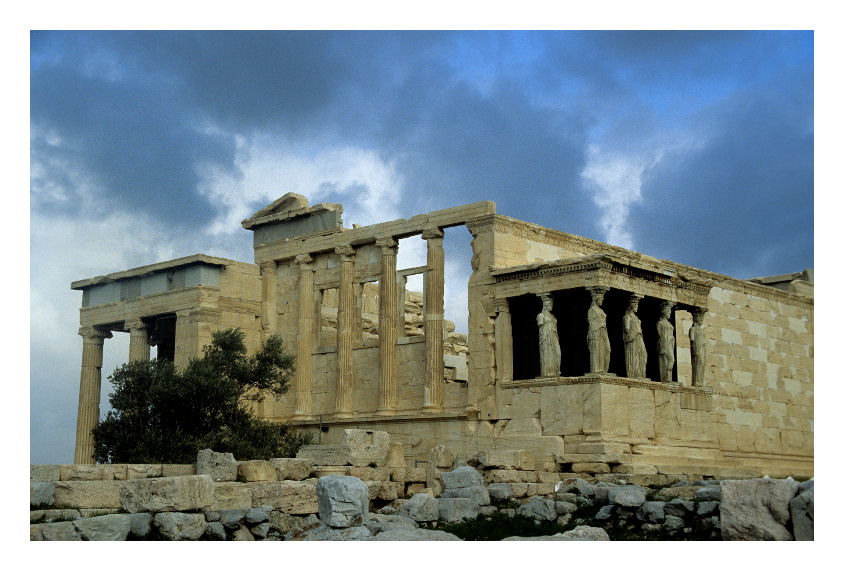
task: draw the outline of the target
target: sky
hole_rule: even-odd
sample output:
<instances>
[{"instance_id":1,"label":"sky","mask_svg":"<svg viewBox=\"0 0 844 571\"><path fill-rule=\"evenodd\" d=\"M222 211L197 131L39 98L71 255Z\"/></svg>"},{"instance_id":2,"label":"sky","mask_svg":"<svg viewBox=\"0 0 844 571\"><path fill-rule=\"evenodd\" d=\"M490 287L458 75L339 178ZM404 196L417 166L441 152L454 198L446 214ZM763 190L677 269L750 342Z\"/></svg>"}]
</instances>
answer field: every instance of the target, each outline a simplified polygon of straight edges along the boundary
<instances>
[{"instance_id":1,"label":"sky","mask_svg":"<svg viewBox=\"0 0 844 571\"><path fill-rule=\"evenodd\" d=\"M219 32L31 32L30 37L30 195L30 461L35 464L72 462L82 342L77 333L82 293L70 290L70 282L199 252L252 262L251 235L239 222L287 192L302 193L311 202L342 202L344 224L370 224L481 200L494 200L498 213L742 279L814 268L814 34L810 31L548 32ZM465 332L465 286L469 273L469 233L460 227L446 231L447 317ZM117 334L105 344L101 413L105 415L110 388L106 378L128 355L128 334ZM400 268L424 264L424 245L419 239L400 242Z\"/></svg>"}]
</instances>

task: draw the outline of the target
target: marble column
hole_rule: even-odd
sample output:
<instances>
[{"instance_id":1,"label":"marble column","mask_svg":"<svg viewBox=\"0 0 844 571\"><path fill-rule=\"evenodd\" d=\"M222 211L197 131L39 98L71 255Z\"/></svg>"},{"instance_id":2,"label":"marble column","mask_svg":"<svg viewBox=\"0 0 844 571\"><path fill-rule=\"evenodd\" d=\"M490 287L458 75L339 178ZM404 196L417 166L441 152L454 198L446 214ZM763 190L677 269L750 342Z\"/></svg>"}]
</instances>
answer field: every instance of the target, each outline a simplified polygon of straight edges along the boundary
<instances>
[{"instance_id":1,"label":"marble column","mask_svg":"<svg viewBox=\"0 0 844 571\"><path fill-rule=\"evenodd\" d=\"M425 284L425 304L424 323L426 358L426 372L423 409L440 410L443 405L443 392L444 372L443 349L444 278L444 268L443 231L439 228L435 227L424 230L421 237L427 241L427 266Z\"/></svg>"},{"instance_id":2,"label":"marble column","mask_svg":"<svg viewBox=\"0 0 844 571\"><path fill-rule=\"evenodd\" d=\"M340 276L337 324L337 369L336 412L337 416L348 416L352 413L353 399L354 372L352 347L354 332L354 322L355 308L353 276L354 272L354 249L348 244L336 248L335 252L340 256Z\"/></svg>"},{"instance_id":3,"label":"marble column","mask_svg":"<svg viewBox=\"0 0 844 571\"><path fill-rule=\"evenodd\" d=\"M660 382L668 383L673 381L673 372L675 361L675 333L674 328L670 321L671 312L674 305L672 302L663 302L661 306L661 316L656 325L657 331L657 347Z\"/></svg>"},{"instance_id":4,"label":"marble column","mask_svg":"<svg viewBox=\"0 0 844 571\"><path fill-rule=\"evenodd\" d=\"M261 338L262 344L276 329L277 312L276 309L277 287L277 264L273 260L262 262L260 266L261 284Z\"/></svg>"},{"instance_id":5,"label":"marble column","mask_svg":"<svg viewBox=\"0 0 844 571\"><path fill-rule=\"evenodd\" d=\"M497 369L497 380L504 382L513 381L513 345L512 322L507 299L497 303L497 314L495 320L495 361Z\"/></svg>"},{"instance_id":6,"label":"marble column","mask_svg":"<svg viewBox=\"0 0 844 571\"><path fill-rule=\"evenodd\" d=\"M103 349L104 339L113 337L111 332L100 328L88 326L79 329L79 334L83 339L82 363L81 370L74 464L94 464L94 440L91 432L98 422L99 418L99 406L101 386L101 372L103 357Z\"/></svg>"},{"instance_id":7,"label":"marble column","mask_svg":"<svg viewBox=\"0 0 844 571\"><path fill-rule=\"evenodd\" d=\"M610 343L606 323L606 314L601 307L605 294L609 288L597 286L586 287L590 293L592 301L587 313L588 330L587 337L587 343L590 355L590 374L603 374L608 372L610 359Z\"/></svg>"},{"instance_id":8,"label":"marble column","mask_svg":"<svg viewBox=\"0 0 844 571\"><path fill-rule=\"evenodd\" d=\"M124 323L124 327L129 330L130 335L129 354L129 362L140 360L148 361L150 358L150 346L147 328L143 321L139 319L128 320Z\"/></svg>"},{"instance_id":9,"label":"marble column","mask_svg":"<svg viewBox=\"0 0 844 571\"><path fill-rule=\"evenodd\" d=\"M693 308L693 323L689 331L690 341L690 349L692 365L692 386L704 386L705 367L707 348L707 343L703 323L706 313L706 309L700 308Z\"/></svg>"},{"instance_id":10,"label":"marble column","mask_svg":"<svg viewBox=\"0 0 844 571\"><path fill-rule=\"evenodd\" d=\"M311 369L314 340L315 319L314 304L314 272L312 264L313 259L308 253L296 256L295 261L299 266L298 298L298 328L296 362L296 409L294 419L311 419L311 413L312 373Z\"/></svg>"},{"instance_id":11,"label":"marble column","mask_svg":"<svg viewBox=\"0 0 844 571\"><path fill-rule=\"evenodd\" d=\"M393 414L397 407L396 373L397 309L397 264L396 259L398 242L391 237L384 237L377 240L375 245L381 249L381 273L379 297L379 399L378 414Z\"/></svg>"}]
</instances>

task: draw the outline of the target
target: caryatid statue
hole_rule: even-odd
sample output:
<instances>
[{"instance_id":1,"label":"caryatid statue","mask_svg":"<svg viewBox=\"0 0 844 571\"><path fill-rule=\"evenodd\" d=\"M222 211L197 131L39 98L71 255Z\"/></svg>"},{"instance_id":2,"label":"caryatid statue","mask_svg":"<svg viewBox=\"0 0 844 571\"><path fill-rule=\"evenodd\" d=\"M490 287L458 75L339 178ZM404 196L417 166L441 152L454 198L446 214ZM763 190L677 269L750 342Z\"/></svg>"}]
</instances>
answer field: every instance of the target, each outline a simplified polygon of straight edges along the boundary
<instances>
[{"instance_id":1,"label":"caryatid statue","mask_svg":"<svg viewBox=\"0 0 844 571\"><path fill-rule=\"evenodd\" d=\"M661 316L657 323L657 345L659 364L660 381L664 383L672 382L673 378L673 370L675 359L675 341L674 328L670 321L671 311L673 307L673 303L669 302L664 302L661 307Z\"/></svg>"},{"instance_id":2,"label":"caryatid statue","mask_svg":"<svg viewBox=\"0 0 844 571\"><path fill-rule=\"evenodd\" d=\"M643 378L646 376L647 354L642 332L641 322L637 315L638 305L641 297L637 295L631 295L629 299L628 306L623 318L623 338L625 350L625 359L627 376L633 378Z\"/></svg>"},{"instance_id":3,"label":"caryatid statue","mask_svg":"<svg viewBox=\"0 0 844 571\"><path fill-rule=\"evenodd\" d=\"M594 287L589 289L592 298L592 302L587 313L588 329L587 340L590 357L590 373L604 373L608 372L610 360L610 343L606 325L606 314L600 307L603 302L604 295L608 288Z\"/></svg>"},{"instance_id":4,"label":"caryatid statue","mask_svg":"<svg viewBox=\"0 0 844 571\"><path fill-rule=\"evenodd\" d=\"M550 293L544 293L539 295L542 300L543 306L541 311L536 318L539 334L540 372L540 376L545 377L553 376L554 377L559 376L561 365L561 351L557 328L557 321L552 312L553 302Z\"/></svg>"},{"instance_id":5,"label":"caryatid statue","mask_svg":"<svg viewBox=\"0 0 844 571\"><path fill-rule=\"evenodd\" d=\"M689 331L692 368L692 386L702 386L704 378L705 370L706 352L707 352L705 335L703 325L703 321L706 311L701 308L695 308L693 312L693 323Z\"/></svg>"}]
</instances>

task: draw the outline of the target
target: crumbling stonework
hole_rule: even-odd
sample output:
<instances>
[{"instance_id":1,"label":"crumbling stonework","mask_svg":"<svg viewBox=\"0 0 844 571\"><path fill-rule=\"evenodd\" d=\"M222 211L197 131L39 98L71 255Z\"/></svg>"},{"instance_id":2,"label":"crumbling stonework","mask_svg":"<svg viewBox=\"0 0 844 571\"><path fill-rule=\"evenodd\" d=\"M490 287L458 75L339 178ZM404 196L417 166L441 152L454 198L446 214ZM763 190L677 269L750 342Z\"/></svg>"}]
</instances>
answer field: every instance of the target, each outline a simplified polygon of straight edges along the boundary
<instances>
[{"instance_id":1,"label":"crumbling stonework","mask_svg":"<svg viewBox=\"0 0 844 571\"><path fill-rule=\"evenodd\" d=\"M158 357L173 359L178 367L200 353L214 329L240 326L252 351L271 333L280 333L297 362L289 394L255 403L255 414L273 421L289 422L335 448L315 450L309 458L324 465L367 467L362 459L344 460L344 430L352 428L389 432L391 444L402 445L403 467L430 469L430 450L441 443L465 460L482 451L528 451L536 473L625 475L651 479L813 475L813 272L742 281L499 215L492 202L480 202L363 227L343 228L341 204L309 205L305 197L288 193L242 223L253 233L255 264L197 255L72 283L83 294L80 332L84 342L75 464L91 463L90 430L98 417L102 344L115 332L131 333L130 358L149 358L148 344L158 345ZM471 274L468 284L468 333L459 335L443 317L444 229L463 225L472 236ZM426 240L426 266L397 268L396 255L401 240L416 235ZM407 277L422 274L423 292L408 291ZM430 476L419 483L439 493L442 483ZM548 481L499 481L516 486L545 485ZM94 477L76 468L76 479ZM377 494L391 495L392 489L381 486ZM117 470L114 481L130 477Z\"/></svg>"}]
</instances>

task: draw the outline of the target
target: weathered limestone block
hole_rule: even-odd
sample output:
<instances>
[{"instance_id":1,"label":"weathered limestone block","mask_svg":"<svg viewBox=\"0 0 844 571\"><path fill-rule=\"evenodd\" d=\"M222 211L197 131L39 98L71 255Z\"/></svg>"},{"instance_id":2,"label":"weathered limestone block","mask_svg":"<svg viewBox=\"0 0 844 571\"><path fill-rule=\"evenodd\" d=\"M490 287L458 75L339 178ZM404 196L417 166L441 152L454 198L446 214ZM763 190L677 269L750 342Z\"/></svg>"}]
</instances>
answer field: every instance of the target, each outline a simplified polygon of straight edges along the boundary
<instances>
[{"instance_id":1,"label":"weathered limestone block","mask_svg":"<svg viewBox=\"0 0 844 571\"><path fill-rule=\"evenodd\" d=\"M119 512L121 510L114 508L85 508L78 510L81 518L88 518L95 517L103 515L107 515Z\"/></svg>"},{"instance_id":2,"label":"weathered limestone block","mask_svg":"<svg viewBox=\"0 0 844 571\"><path fill-rule=\"evenodd\" d=\"M146 513L138 513L136 514L129 514L130 524L130 531L131 535L137 538L143 538L148 536L151 530L151 526L153 517L152 514Z\"/></svg>"},{"instance_id":3,"label":"weathered limestone block","mask_svg":"<svg viewBox=\"0 0 844 571\"><path fill-rule=\"evenodd\" d=\"M534 455L531 450L524 449L520 450L501 450L483 451L475 454L469 461L469 465L475 465L482 470L490 469L521 470L535 470L535 464Z\"/></svg>"},{"instance_id":4,"label":"weathered limestone block","mask_svg":"<svg viewBox=\"0 0 844 571\"><path fill-rule=\"evenodd\" d=\"M433 494L433 492L430 487L429 489L424 482L420 483L411 483L407 485L405 496L407 497L411 497L416 494L425 492Z\"/></svg>"},{"instance_id":5,"label":"weathered limestone block","mask_svg":"<svg viewBox=\"0 0 844 571\"><path fill-rule=\"evenodd\" d=\"M208 475L214 482L229 481L235 481L238 475L237 466L237 462L231 453L221 453L215 452L209 449L204 449L199 451L197 455L196 472L197 475Z\"/></svg>"},{"instance_id":6,"label":"weathered limestone block","mask_svg":"<svg viewBox=\"0 0 844 571\"><path fill-rule=\"evenodd\" d=\"M489 470L484 472L484 480L488 483L494 483L521 482L522 478L519 472L515 470Z\"/></svg>"},{"instance_id":7,"label":"weathered limestone block","mask_svg":"<svg viewBox=\"0 0 844 571\"><path fill-rule=\"evenodd\" d=\"M511 484L507 483L492 483L487 486L487 490L490 497L499 500L512 498L513 494Z\"/></svg>"},{"instance_id":8,"label":"weathered limestone block","mask_svg":"<svg viewBox=\"0 0 844 571\"><path fill-rule=\"evenodd\" d=\"M482 486L484 485L483 478L479 472L470 466L462 466L450 472L441 472L441 476L445 490L451 489Z\"/></svg>"},{"instance_id":9,"label":"weathered limestone block","mask_svg":"<svg viewBox=\"0 0 844 571\"><path fill-rule=\"evenodd\" d=\"M199 475L195 464L164 464L162 467L162 477L171 477L182 476Z\"/></svg>"},{"instance_id":10,"label":"weathered limestone block","mask_svg":"<svg viewBox=\"0 0 844 571\"><path fill-rule=\"evenodd\" d=\"M547 499L539 497L532 497L517 509L517 514L527 517L540 520L551 521L556 520L558 516L556 504L554 500Z\"/></svg>"},{"instance_id":11,"label":"weathered limestone block","mask_svg":"<svg viewBox=\"0 0 844 571\"><path fill-rule=\"evenodd\" d=\"M368 504L369 506L368 489L365 483L357 478L349 476L326 476L319 478L316 489L319 515L322 522L333 527L349 527L367 521L369 517Z\"/></svg>"},{"instance_id":12,"label":"weathered limestone block","mask_svg":"<svg viewBox=\"0 0 844 571\"><path fill-rule=\"evenodd\" d=\"M306 445L301 447L297 453L296 458L310 461L313 465L322 466L343 466L352 464L350 447L344 444L337 445Z\"/></svg>"},{"instance_id":13,"label":"weathered limestone block","mask_svg":"<svg viewBox=\"0 0 844 571\"><path fill-rule=\"evenodd\" d=\"M389 481L390 479L391 469L387 467L376 468L370 467L362 467L354 466L349 468L349 476L355 477L365 481Z\"/></svg>"},{"instance_id":14,"label":"weathered limestone block","mask_svg":"<svg viewBox=\"0 0 844 571\"><path fill-rule=\"evenodd\" d=\"M282 499L280 509L285 513L293 515L301 515L316 514L319 510L316 489L317 480L311 479L303 481L287 481L281 482L282 486Z\"/></svg>"},{"instance_id":15,"label":"weathered limestone block","mask_svg":"<svg viewBox=\"0 0 844 571\"><path fill-rule=\"evenodd\" d=\"M50 510L44 510L42 518L46 522L61 521L72 520L81 517L79 510L73 509L52 509Z\"/></svg>"},{"instance_id":16,"label":"weathered limestone block","mask_svg":"<svg viewBox=\"0 0 844 571\"><path fill-rule=\"evenodd\" d=\"M292 536L292 532L285 536L285 540L304 541L360 541L367 540L373 536L367 527L361 525L345 528L335 528L321 524L320 526L306 530L297 536Z\"/></svg>"},{"instance_id":17,"label":"weathered limestone block","mask_svg":"<svg viewBox=\"0 0 844 571\"><path fill-rule=\"evenodd\" d=\"M695 491L695 497L700 500L707 501L721 501L721 489L720 485L712 485L710 486L705 486Z\"/></svg>"},{"instance_id":18,"label":"weathered limestone block","mask_svg":"<svg viewBox=\"0 0 844 571\"><path fill-rule=\"evenodd\" d=\"M634 485L623 485L609 489L607 498L610 503L627 507L640 507L645 501L645 491L642 487Z\"/></svg>"},{"instance_id":19,"label":"weathered limestone block","mask_svg":"<svg viewBox=\"0 0 844 571\"><path fill-rule=\"evenodd\" d=\"M125 514L112 514L95 517L75 520L73 523L85 541L125 541L129 534L131 529L131 520L129 515Z\"/></svg>"},{"instance_id":20,"label":"weathered limestone block","mask_svg":"<svg viewBox=\"0 0 844 571\"><path fill-rule=\"evenodd\" d=\"M465 498L469 499L480 506L486 506L490 504L490 496L486 488L482 486L473 486L458 488L445 489L441 495L441 498Z\"/></svg>"},{"instance_id":21,"label":"weathered limestone block","mask_svg":"<svg viewBox=\"0 0 844 571\"><path fill-rule=\"evenodd\" d=\"M792 540L793 536L785 526L790 517L789 504L798 490L798 483L792 480L775 480L767 478L747 480L721 480L721 500L720 511L722 540Z\"/></svg>"},{"instance_id":22,"label":"weathered limestone block","mask_svg":"<svg viewBox=\"0 0 844 571\"><path fill-rule=\"evenodd\" d=\"M275 481L271 482L262 482L253 484L248 487L251 494L251 507L267 506L273 509L280 509L283 504L283 492L284 488L282 482Z\"/></svg>"},{"instance_id":23,"label":"weathered limestone block","mask_svg":"<svg viewBox=\"0 0 844 571\"><path fill-rule=\"evenodd\" d=\"M199 514L174 512L168 512L164 513L157 513L153 520L155 525L163 537L169 540L197 540L202 536L208 525L203 515Z\"/></svg>"},{"instance_id":24,"label":"weathered limestone block","mask_svg":"<svg viewBox=\"0 0 844 571\"><path fill-rule=\"evenodd\" d=\"M455 460L455 456L453 452L444 445L438 445L431 449L429 456L429 465L436 468L444 468L451 469Z\"/></svg>"},{"instance_id":25,"label":"weathered limestone block","mask_svg":"<svg viewBox=\"0 0 844 571\"><path fill-rule=\"evenodd\" d=\"M303 480L309 478L313 470L313 463L306 459L300 458L273 458L268 461L274 466L276 471L276 479L280 481L285 480Z\"/></svg>"},{"instance_id":26,"label":"weathered limestone block","mask_svg":"<svg viewBox=\"0 0 844 571\"><path fill-rule=\"evenodd\" d=\"M234 531L240 527L245 516L249 510L245 508L239 509L224 509L219 512L220 518L220 523L227 529Z\"/></svg>"},{"instance_id":27,"label":"weathered limestone block","mask_svg":"<svg viewBox=\"0 0 844 571\"><path fill-rule=\"evenodd\" d=\"M379 481L365 481L370 490L370 499L378 499L388 501L395 500L404 495L404 486L401 482ZM373 495L373 487L375 492Z\"/></svg>"},{"instance_id":28,"label":"weathered limestone block","mask_svg":"<svg viewBox=\"0 0 844 571\"><path fill-rule=\"evenodd\" d=\"M244 518L247 524L251 526L269 521L269 515L266 509L260 507L256 507L251 509L245 514Z\"/></svg>"},{"instance_id":29,"label":"weathered limestone block","mask_svg":"<svg viewBox=\"0 0 844 571\"><path fill-rule=\"evenodd\" d=\"M237 482L213 482L213 502L208 508L214 511L246 508L252 507L252 488L243 483Z\"/></svg>"},{"instance_id":30,"label":"weathered limestone block","mask_svg":"<svg viewBox=\"0 0 844 571\"><path fill-rule=\"evenodd\" d=\"M30 524L30 541L44 541L44 536L42 530L42 526L37 524Z\"/></svg>"},{"instance_id":31,"label":"weathered limestone block","mask_svg":"<svg viewBox=\"0 0 844 571\"><path fill-rule=\"evenodd\" d=\"M62 522L43 524L40 525L41 532L45 541L83 541L82 536L77 530L73 522Z\"/></svg>"},{"instance_id":32,"label":"weathered limestone block","mask_svg":"<svg viewBox=\"0 0 844 571\"><path fill-rule=\"evenodd\" d=\"M122 483L119 494L121 508L129 513L150 512L170 512L201 509L207 508L214 503L214 484L210 477L205 475L156 478L138 480L132 480Z\"/></svg>"},{"instance_id":33,"label":"weathered limestone block","mask_svg":"<svg viewBox=\"0 0 844 571\"><path fill-rule=\"evenodd\" d=\"M226 541L226 534L225 529L221 523L217 521L213 522L209 522L203 537L209 540L214 541Z\"/></svg>"},{"instance_id":34,"label":"weathered limestone block","mask_svg":"<svg viewBox=\"0 0 844 571\"><path fill-rule=\"evenodd\" d=\"M426 482L426 469L422 467L420 468L392 468L390 478L392 481L409 483L418 482L422 483Z\"/></svg>"},{"instance_id":35,"label":"weathered limestone block","mask_svg":"<svg viewBox=\"0 0 844 571\"><path fill-rule=\"evenodd\" d=\"M418 529L418 525L416 521L404 515L388 515L376 513L370 515L370 520L364 524L370 531L374 535L385 531L397 529L412 530Z\"/></svg>"},{"instance_id":36,"label":"weathered limestone block","mask_svg":"<svg viewBox=\"0 0 844 571\"><path fill-rule=\"evenodd\" d=\"M463 541L455 535L439 530L392 528L381 532L373 537L366 539L369 541Z\"/></svg>"},{"instance_id":37,"label":"weathered limestone block","mask_svg":"<svg viewBox=\"0 0 844 571\"><path fill-rule=\"evenodd\" d=\"M127 483L116 481L67 481L67 482L54 482L54 502L53 507L58 509L67 508L75 509L86 508L121 508L119 488Z\"/></svg>"},{"instance_id":38,"label":"weathered limestone block","mask_svg":"<svg viewBox=\"0 0 844 571\"><path fill-rule=\"evenodd\" d=\"M442 497L438 499L439 505L439 520L451 523L456 523L465 520L477 519L479 512L479 506L471 500L466 498L444 498Z\"/></svg>"},{"instance_id":39,"label":"weathered limestone block","mask_svg":"<svg viewBox=\"0 0 844 571\"><path fill-rule=\"evenodd\" d=\"M595 462L580 462L571 464L571 471L575 473L584 473L597 474L602 473L607 474L611 473L611 469L609 465L605 463Z\"/></svg>"},{"instance_id":40,"label":"weathered limestone block","mask_svg":"<svg viewBox=\"0 0 844 571\"><path fill-rule=\"evenodd\" d=\"M349 446L351 465L356 466L385 466L390 447L390 437L388 432L382 431L359 429L344 429L342 444Z\"/></svg>"},{"instance_id":41,"label":"weathered limestone block","mask_svg":"<svg viewBox=\"0 0 844 571\"><path fill-rule=\"evenodd\" d=\"M30 486L30 508L44 508L52 506L54 502L54 494L55 488L53 484L48 482L31 481Z\"/></svg>"},{"instance_id":42,"label":"weathered limestone block","mask_svg":"<svg viewBox=\"0 0 844 571\"><path fill-rule=\"evenodd\" d=\"M126 479L132 480L133 479L137 479L159 477L164 477L162 464L129 464L125 466L127 471Z\"/></svg>"},{"instance_id":43,"label":"weathered limestone block","mask_svg":"<svg viewBox=\"0 0 844 571\"><path fill-rule=\"evenodd\" d=\"M32 481L51 482L60 480L60 473L61 465L30 465L30 480Z\"/></svg>"},{"instance_id":44,"label":"weathered limestone block","mask_svg":"<svg viewBox=\"0 0 844 571\"><path fill-rule=\"evenodd\" d=\"M652 499L660 501L668 501L676 498L684 500L693 500L697 498L696 492L699 490L696 486L673 486L658 490L654 495Z\"/></svg>"},{"instance_id":45,"label":"weathered limestone block","mask_svg":"<svg viewBox=\"0 0 844 571\"><path fill-rule=\"evenodd\" d=\"M410 499L403 503L399 509L399 513L418 522L425 521L436 521L439 516L439 500L426 493L418 493L413 495Z\"/></svg>"},{"instance_id":46,"label":"weathered limestone block","mask_svg":"<svg viewBox=\"0 0 844 571\"><path fill-rule=\"evenodd\" d=\"M115 478L104 478L104 466L93 464L70 464L70 465L60 465L60 480L65 481L89 481L109 479Z\"/></svg>"},{"instance_id":47,"label":"weathered limestone block","mask_svg":"<svg viewBox=\"0 0 844 571\"><path fill-rule=\"evenodd\" d=\"M651 523L663 523L666 514L665 509L666 502L658 501L645 501L639 508L636 513L637 519Z\"/></svg>"},{"instance_id":48,"label":"weathered limestone block","mask_svg":"<svg viewBox=\"0 0 844 571\"><path fill-rule=\"evenodd\" d=\"M263 460L251 460L237 463L237 479L240 481L252 482L267 481L276 481L276 468L270 462Z\"/></svg>"},{"instance_id":49,"label":"weathered limestone block","mask_svg":"<svg viewBox=\"0 0 844 571\"><path fill-rule=\"evenodd\" d=\"M329 466L315 465L313 468L314 477L317 478L329 475L343 475L348 476L350 473L351 466Z\"/></svg>"},{"instance_id":50,"label":"weathered limestone block","mask_svg":"<svg viewBox=\"0 0 844 571\"><path fill-rule=\"evenodd\" d=\"M789 505L793 528L794 538L798 541L814 541L814 481L813 479L800 484L798 494L790 501Z\"/></svg>"},{"instance_id":51,"label":"weathered limestone block","mask_svg":"<svg viewBox=\"0 0 844 571\"><path fill-rule=\"evenodd\" d=\"M255 539L248 529L245 525L242 525L233 533L232 538L233 541L254 541Z\"/></svg>"},{"instance_id":52,"label":"weathered limestone block","mask_svg":"<svg viewBox=\"0 0 844 571\"><path fill-rule=\"evenodd\" d=\"M391 442L389 450L385 463L385 466L391 468L403 468L406 466L405 455L405 447L403 443L399 443Z\"/></svg>"}]
</instances>

